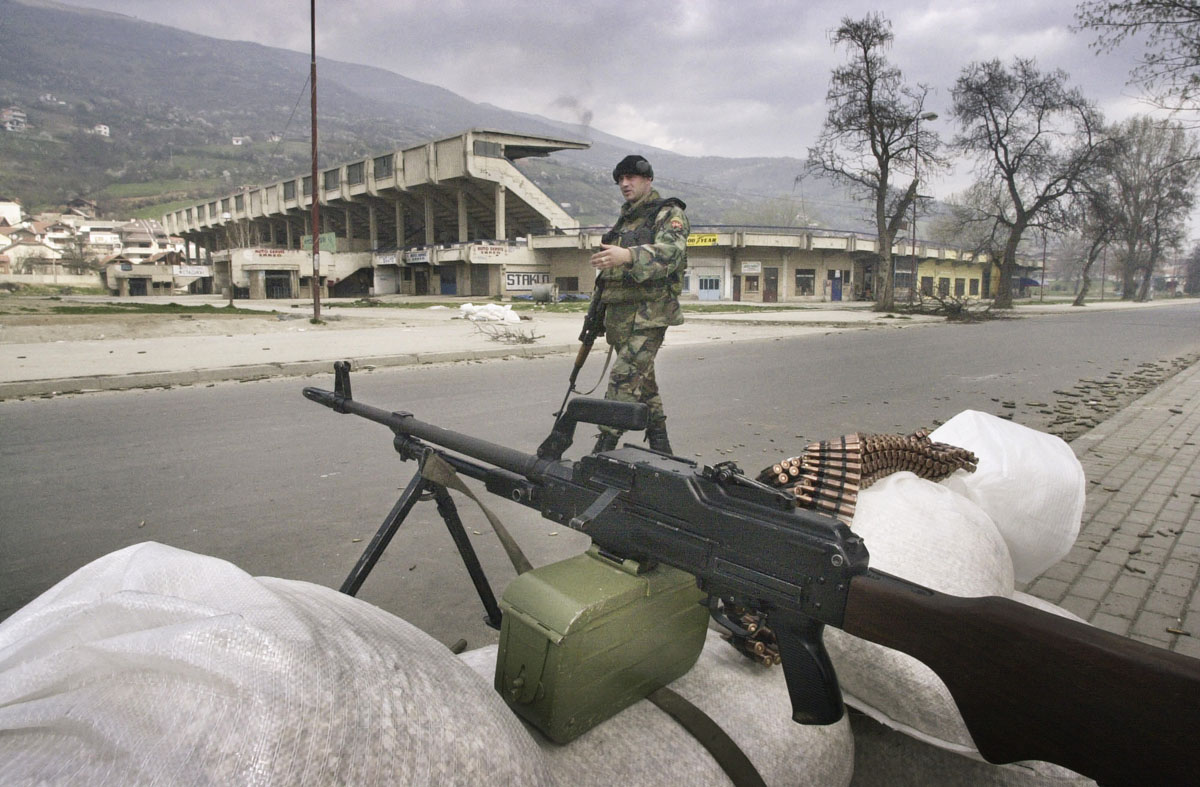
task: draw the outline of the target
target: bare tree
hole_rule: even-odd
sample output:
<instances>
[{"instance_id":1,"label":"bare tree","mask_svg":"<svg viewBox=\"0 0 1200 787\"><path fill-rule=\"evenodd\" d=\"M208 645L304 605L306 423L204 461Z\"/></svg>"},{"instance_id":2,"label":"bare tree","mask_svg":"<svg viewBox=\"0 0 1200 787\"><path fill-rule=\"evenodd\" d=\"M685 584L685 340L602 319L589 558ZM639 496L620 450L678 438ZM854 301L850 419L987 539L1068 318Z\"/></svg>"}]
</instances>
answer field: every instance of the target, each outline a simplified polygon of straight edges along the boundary
<instances>
[{"instance_id":1,"label":"bare tree","mask_svg":"<svg viewBox=\"0 0 1200 787\"><path fill-rule=\"evenodd\" d=\"M1136 116L1116 125L1111 132L1113 143L1101 159L1112 185L1096 208L1103 211L1120 241L1123 297L1140 301L1147 299L1154 271L1166 252L1179 247L1184 238L1186 222L1196 200L1195 186L1200 175L1200 143L1178 123L1164 123L1145 116Z\"/></svg>"},{"instance_id":2,"label":"bare tree","mask_svg":"<svg viewBox=\"0 0 1200 787\"><path fill-rule=\"evenodd\" d=\"M1108 51L1135 37L1140 37L1144 42L1145 50L1130 79L1143 86L1158 105L1173 109L1197 109L1197 100L1200 96L1200 4L1194 0L1087 0L1078 6L1076 17L1079 28L1096 31L1097 38L1092 47L1100 51Z\"/></svg>"},{"instance_id":3,"label":"bare tree","mask_svg":"<svg viewBox=\"0 0 1200 787\"><path fill-rule=\"evenodd\" d=\"M1200 245L1196 245L1188 256L1186 264L1186 277L1184 287L1184 293L1188 295L1200 295Z\"/></svg>"},{"instance_id":4,"label":"bare tree","mask_svg":"<svg viewBox=\"0 0 1200 787\"><path fill-rule=\"evenodd\" d=\"M918 181L915 176L903 191L893 185L897 170L928 173L942 166L937 135L926 127L921 129L921 120L936 117L924 110L929 88L921 86L912 89L903 83L901 71L889 63L884 53L894 40L890 21L878 14L871 14L858 21L845 17L831 37L834 46L846 46L850 62L833 70L826 98L828 113L816 144L808 150L808 168L814 173L843 183L871 203L879 261L875 274L874 292L877 310L894 309L893 242L917 193Z\"/></svg>"},{"instance_id":5,"label":"bare tree","mask_svg":"<svg viewBox=\"0 0 1200 787\"><path fill-rule=\"evenodd\" d=\"M932 222L928 235L930 239L936 242L959 247L970 253L975 259L993 261L1001 256L1006 232L996 217L999 213L1001 198L997 190L986 183L976 183L965 191L950 198L945 204L948 209ZM991 287L990 280L985 290Z\"/></svg>"},{"instance_id":6,"label":"bare tree","mask_svg":"<svg viewBox=\"0 0 1200 787\"><path fill-rule=\"evenodd\" d=\"M979 189L992 196L985 210L1006 231L994 301L998 309L1012 306L1011 280L1016 269L1016 256L1024 231L1041 219L1049 207L1072 192L1079 178L1092 164L1098 152L1101 117L1095 108L1077 89L1067 88L1067 75L1060 70L1043 74L1030 59L1016 58L1009 69L996 60L967 65L953 89L953 110L962 130L953 143L964 154L975 157Z\"/></svg>"},{"instance_id":7,"label":"bare tree","mask_svg":"<svg viewBox=\"0 0 1200 787\"><path fill-rule=\"evenodd\" d=\"M1116 233L1116 226L1109 212L1112 203L1107 199L1107 187L1111 184L1099 179L1093 187L1080 193L1066 205L1063 214L1063 224L1072 230L1071 234L1064 236L1059 256L1070 269L1077 281L1077 287L1072 305L1077 307L1085 305L1091 286L1091 272L1096 262L1112 243Z\"/></svg>"}]
</instances>

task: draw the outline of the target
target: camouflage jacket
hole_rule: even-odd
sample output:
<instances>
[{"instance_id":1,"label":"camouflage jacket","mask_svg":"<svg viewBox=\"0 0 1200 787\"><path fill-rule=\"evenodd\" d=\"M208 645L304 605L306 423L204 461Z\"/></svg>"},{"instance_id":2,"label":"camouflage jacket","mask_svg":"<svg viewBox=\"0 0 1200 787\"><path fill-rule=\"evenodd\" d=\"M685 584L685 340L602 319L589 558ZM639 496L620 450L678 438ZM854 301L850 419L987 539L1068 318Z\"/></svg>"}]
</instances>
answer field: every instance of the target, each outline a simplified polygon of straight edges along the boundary
<instances>
[{"instance_id":1,"label":"camouflage jacket","mask_svg":"<svg viewBox=\"0 0 1200 787\"><path fill-rule=\"evenodd\" d=\"M677 200L664 200L654 189L636 203L625 203L621 208L621 216L603 240L631 249L633 260L627 265L602 271L599 275L604 279L603 302L608 305L637 304L637 327L661 327L681 324L683 320L678 301L687 264L686 244L690 229L683 203Z\"/></svg>"}]
</instances>

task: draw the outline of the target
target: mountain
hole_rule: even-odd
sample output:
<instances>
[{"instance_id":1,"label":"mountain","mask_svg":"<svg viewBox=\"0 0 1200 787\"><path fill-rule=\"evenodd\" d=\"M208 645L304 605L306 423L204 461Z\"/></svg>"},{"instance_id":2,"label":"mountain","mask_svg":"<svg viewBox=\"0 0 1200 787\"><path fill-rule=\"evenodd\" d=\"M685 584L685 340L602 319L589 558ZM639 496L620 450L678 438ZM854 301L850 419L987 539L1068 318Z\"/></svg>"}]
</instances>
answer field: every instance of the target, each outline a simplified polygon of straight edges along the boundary
<instances>
[{"instance_id":1,"label":"mountain","mask_svg":"<svg viewBox=\"0 0 1200 787\"><path fill-rule=\"evenodd\" d=\"M0 0L0 106L17 105L27 113L29 126L23 133L0 132L0 195L18 197L31 209L56 206L77 195L97 201L106 215L158 215L175 203L206 197L308 171L310 167L308 83L310 55L251 43L210 38L120 15L41 0ZM451 91L379 68L318 58L318 98L321 166L325 166L459 132L472 127L589 140L592 148L518 162L524 172L585 225L609 223L621 201L608 176L614 163L631 151L641 152L653 161L662 191L687 200L693 224L745 223L789 224L801 210L839 228L860 222L858 213L830 184L796 180L803 171L802 159L690 157L625 140L592 128L469 101ZM110 137L92 132L98 123L110 128ZM244 145L232 145L233 137L250 138Z\"/></svg>"}]
</instances>

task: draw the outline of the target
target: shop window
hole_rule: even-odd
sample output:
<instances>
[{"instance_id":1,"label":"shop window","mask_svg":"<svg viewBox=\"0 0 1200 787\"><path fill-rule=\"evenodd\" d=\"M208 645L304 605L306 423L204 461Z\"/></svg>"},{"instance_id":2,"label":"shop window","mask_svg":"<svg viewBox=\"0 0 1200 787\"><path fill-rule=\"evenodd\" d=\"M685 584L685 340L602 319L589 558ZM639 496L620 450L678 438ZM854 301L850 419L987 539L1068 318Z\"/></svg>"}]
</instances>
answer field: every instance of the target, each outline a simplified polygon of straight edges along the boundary
<instances>
[{"instance_id":1,"label":"shop window","mask_svg":"<svg viewBox=\"0 0 1200 787\"><path fill-rule=\"evenodd\" d=\"M810 296L815 294L815 269L795 269L795 294L798 296Z\"/></svg>"},{"instance_id":2,"label":"shop window","mask_svg":"<svg viewBox=\"0 0 1200 787\"><path fill-rule=\"evenodd\" d=\"M389 155L380 156L373 159L373 170L375 178L384 178L393 174L394 154L387 154Z\"/></svg>"},{"instance_id":3,"label":"shop window","mask_svg":"<svg viewBox=\"0 0 1200 787\"><path fill-rule=\"evenodd\" d=\"M940 277L938 280L938 291L939 295L944 297L949 295L950 289L950 279L947 277Z\"/></svg>"},{"instance_id":4,"label":"shop window","mask_svg":"<svg viewBox=\"0 0 1200 787\"><path fill-rule=\"evenodd\" d=\"M969 284L970 296L976 297L979 295L980 283L978 279L970 279Z\"/></svg>"},{"instance_id":5,"label":"shop window","mask_svg":"<svg viewBox=\"0 0 1200 787\"><path fill-rule=\"evenodd\" d=\"M965 279L961 278L956 278L954 282L954 292L956 297L963 297L965 294Z\"/></svg>"},{"instance_id":6,"label":"shop window","mask_svg":"<svg viewBox=\"0 0 1200 787\"><path fill-rule=\"evenodd\" d=\"M745 290L748 293L754 293L759 292L759 276L744 276Z\"/></svg>"},{"instance_id":7,"label":"shop window","mask_svg":"<svg viewBox=\"0 0 1200 787\"><path fill-rule=\"evenodd\" d=\"M920 290L922 295L927 296L932 296L934 283L933 277L926 276L921 278L921 285Z\"/></svg>"}]
</instances>

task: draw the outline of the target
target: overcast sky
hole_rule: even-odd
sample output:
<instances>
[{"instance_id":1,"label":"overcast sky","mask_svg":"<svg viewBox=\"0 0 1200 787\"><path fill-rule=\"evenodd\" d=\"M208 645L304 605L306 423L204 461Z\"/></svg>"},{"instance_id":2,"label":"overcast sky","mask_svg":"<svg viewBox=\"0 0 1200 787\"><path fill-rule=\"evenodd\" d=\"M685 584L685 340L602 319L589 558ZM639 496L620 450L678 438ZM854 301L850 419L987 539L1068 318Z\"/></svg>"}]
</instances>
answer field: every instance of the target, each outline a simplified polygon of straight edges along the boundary
<instances>
[{"instance_id":1,"label":"overcast sky","mask_svg":"<svg viewBox=\"0 0 1200 787\"><path fill-rule=\"evenodd\" d=\"M942 116L934 125L947 140L954 132L949 112L952 85L966 63L994 58L1035 57L1042 68L1063 68L1112 121L1147 109L1126 82L1141 49L1131 43L1112 53L1096 55L1089 46L1095 36L1071 31L1076 3L1068 0L686 0L675 2L505 0L317 0L318 56L377 66L451 90L471 100L571 121L587 121L601 131L689 155L802 157L820 131L830 70L846 57L829 44L829 33L843 17L880 11L892 21L896 41L888 56L911 83L926 83L934 89L928 108ZM99 8L212 36L309 52L309 3L302 0L63 0L70 4ZM963 168L929 187L941 199L967 184Z\"/></svg>"}]
</instances>

